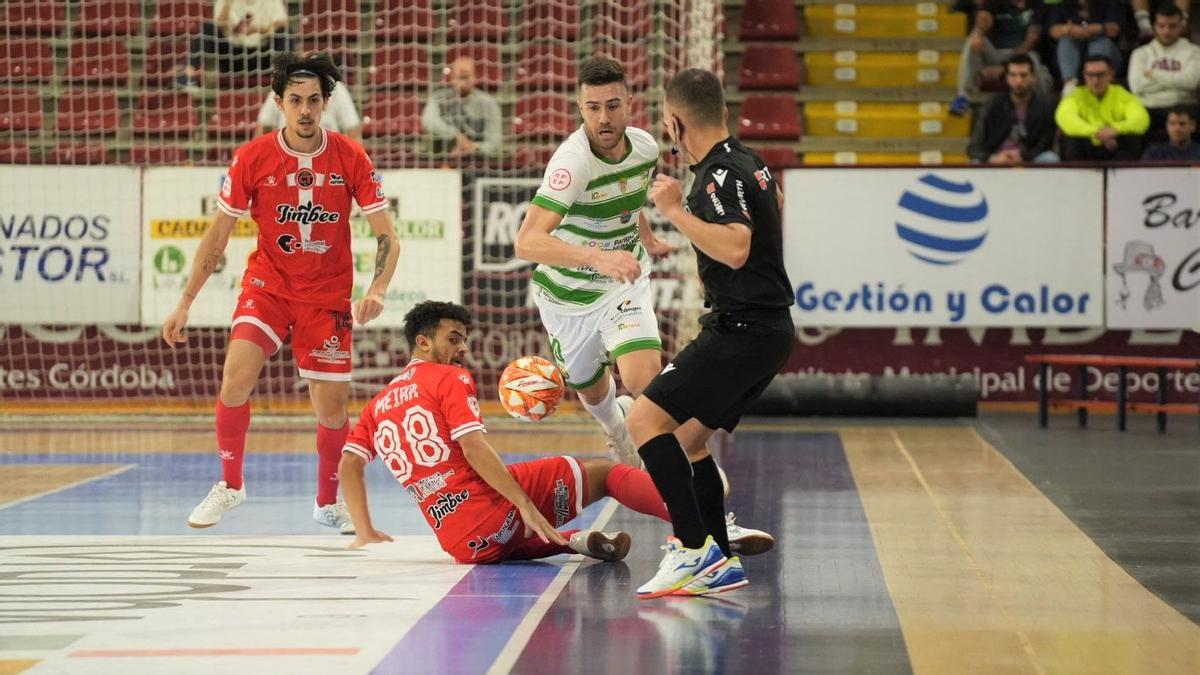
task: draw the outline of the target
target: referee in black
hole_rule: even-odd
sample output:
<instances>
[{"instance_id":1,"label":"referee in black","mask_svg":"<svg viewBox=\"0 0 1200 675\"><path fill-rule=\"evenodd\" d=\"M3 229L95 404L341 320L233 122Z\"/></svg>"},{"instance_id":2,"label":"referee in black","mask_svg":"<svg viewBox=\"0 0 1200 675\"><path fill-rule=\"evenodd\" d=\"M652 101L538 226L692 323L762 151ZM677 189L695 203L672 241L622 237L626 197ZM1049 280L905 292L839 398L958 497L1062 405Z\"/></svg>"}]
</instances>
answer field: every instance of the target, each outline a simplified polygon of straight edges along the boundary
<instances>
[{"instance_id":1,"label":"referee in black","mask_svg":"<svg viewBox=\"0 0 1200 675\"><path fill-rule=\"evenodd\" d=\"M708 313L700 318L701 332L650 384L633 406L627 421L634 442L670 513L674 532L658 574L637 591L642 599L670 594L705 595L745 585L747 581L739 560L730 552L726 530L723 485L717 466L703 444L717 428L733 431L746 407L759 396L790 357L795 337L790 311L795 297L783 263L781 215L783 197L773 174L760 157L729 134L723 88L713 72L689 68L676 74L666 86L663 116L676 149L690 165L696 179L684 207L681 182L660 173L648 193L658 210L694 245ZM683 447L703 448L689 458Z\"/></svg>"}]
</instances>

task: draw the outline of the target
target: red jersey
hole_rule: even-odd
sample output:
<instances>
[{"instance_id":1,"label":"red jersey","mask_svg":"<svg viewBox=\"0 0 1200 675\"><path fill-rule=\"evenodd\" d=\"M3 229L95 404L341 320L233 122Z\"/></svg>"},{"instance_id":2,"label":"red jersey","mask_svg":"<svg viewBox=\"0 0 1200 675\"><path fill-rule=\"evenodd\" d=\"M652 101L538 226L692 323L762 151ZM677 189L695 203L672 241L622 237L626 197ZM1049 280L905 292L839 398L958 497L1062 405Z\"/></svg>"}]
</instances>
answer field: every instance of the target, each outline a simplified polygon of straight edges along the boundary
<instances>
[{"instance_id":1,"label":"red jersey","mask_svg":"<svg viewBox=\"0 0 1200 675\"><path fill-rule=\"evenodd\" d=\"M443 548L448 551L468 537L499 510L513 510L513 505L484 481L467 462L457 438L474 431L484 431L474 380L464 368L415 359L365 407L358 423L348 437L344 449L371 461L378 455L418 505Z\"/></svg>"},{"instance_id":2,"label":"red jersey","mask_svg":"<svg viewBox=\"0 0 1200 675\"><path fill-rule=\"evenodd\" d=\"M349 216L354 199L365 216L388 208L379 177L361 146L341 134L322 129L322 144L311 154L300 153L286 147L282 130L256 138L238 149L222 186L217 206L228 215L241 219L248 211L258 227L257 249L251 254L241 286L259 288L279 296L309 304L333 306L347 302L353 293L353 269Z\"/></svg>"}]
</instances>

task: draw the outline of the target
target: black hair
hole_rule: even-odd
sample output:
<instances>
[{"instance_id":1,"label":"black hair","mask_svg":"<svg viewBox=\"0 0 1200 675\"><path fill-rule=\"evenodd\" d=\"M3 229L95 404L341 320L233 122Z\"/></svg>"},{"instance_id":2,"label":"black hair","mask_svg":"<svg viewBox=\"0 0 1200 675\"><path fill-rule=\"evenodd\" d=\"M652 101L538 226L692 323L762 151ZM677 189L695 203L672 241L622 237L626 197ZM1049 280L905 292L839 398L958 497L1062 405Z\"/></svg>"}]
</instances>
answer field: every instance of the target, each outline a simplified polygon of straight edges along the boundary
<instances>
[{"instance_id":1,"label":"black hair","mask_svg":"<svg viewBox=\"0 0 1200 675\"><path fill-rule=\"evenodd\" d=\"M271 88L277 96L282 97L289 84L314 77L319 79L323 98L329 99L337 83L343 80L341 72L331 57L327 54L316 52L310 52L303 55L291 53L281 53L274 57L271 78Z\"/></svg>"},{"instance_id":2,"label":"black hair","mask_svg":"<svg viewBox=\"0 0 1200 675\"><path fill-rule=\"evenodd\" d=\"M696 68L691 68L676 73L666 86L665 98L671 108L684 110L691 121L704 126L725 126L725 101L723 88L716 75L709 71Z\"/></svg>"},{"instance_id":3,"label":"black hair","mask_svg":"<svg viewBox=\"0 0 1200 675\"><path fill-rule=\"evenodd\" d=\"M1010 56L1005 62L1005 71L1007 74L1009 65L1025 65L1029 67L1031 72L1034 71L1034 63L1032 58L1027 54L1020 53Z\"/></svg>"},{"instance_id":4,"label":"black hair","mask_svg":"<svg viewBox=\"0 0 1200 675\"><path fill-rule=\"evenodd\" d=\"M1156 18L1160 16L1169 17L1183 17L1183 11L1173 2L1167 1L1165 2L1161 2L1158 7L1154 10L1153 14Z\"/></svg>"},{"instance_id":5,"label":"black hair","mask_svg":"<svg viewBox=\"0 0 1200 675\"><path fill-rule=\"evenodd\" d=\"M1195 107L1184 105L1179 105L1168 108L1167 115L1185 115L1195 123L1199 120L1197 109Z\"/></svg>"},{"instance_id":6,"label":"black hair","mask_svg":"<svg viewBox=\"0 0 1200 675\"><path fill-rule=\"evenodd\" d=\"M1110 70L1115 69L1112 60L1107 56L1100 54L1089 54L1084 60L1085 63L1102 62L1108 66Z\"/></svg>"},{"instance_id":7,"label":"black hair","mask_svg":"<svg viewBox=\"0 0 1200 675\"><path fill-rule=\"evenodd\" d=\"M578 85L597 86L614 83L627 84L624 70L620 63L613 59L602 56L597 56L587 60L579 67Z\"/></svg>"},{"instance_id":8,"label":"black hair","mask_svg":"<svg viewBox=\"0 0 1200 675\"><path fill-rule=\"evenodd\" d=\"M462 306L451 302L435 301L424 301L414 306L404 317L404 333L410 350L415 350L417 335L423 335L432 340L435 336L439 324L444 319L460 322L465 325L469 325L471 317L469 310Z\"/></svg>"}]
</instances>

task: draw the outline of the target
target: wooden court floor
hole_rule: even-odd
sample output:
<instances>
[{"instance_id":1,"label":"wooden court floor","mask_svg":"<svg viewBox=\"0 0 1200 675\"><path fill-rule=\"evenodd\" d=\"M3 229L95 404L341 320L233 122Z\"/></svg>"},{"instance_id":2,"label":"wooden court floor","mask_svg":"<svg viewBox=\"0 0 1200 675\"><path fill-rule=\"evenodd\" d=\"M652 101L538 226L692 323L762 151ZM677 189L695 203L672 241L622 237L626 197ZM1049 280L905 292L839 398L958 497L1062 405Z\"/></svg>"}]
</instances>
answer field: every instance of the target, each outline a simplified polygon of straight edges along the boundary
<instances>
[{"instance_id":1,"label":"wooden court floor","mask_svg":"<svg viewBox=\"0 0 1200 675\"><path fill-rule=\"evenodd\" d=\"M199 533L184 526L185 515L217 476L206 422L3 420L0 436L0 673L179 673L234 668L270 673L334 672L1177 673L1200 673L1200 436L1189 424L1160 435L1143 419L1122 435L1099 421L1085 431L1057 418L1049 430L1036 429L1031 415L995 415L941 422L893 420L751 420L714 449L734 488L727 505L747 525L772 531L778 539L775 551L744 560L752 585L715 598L637 601L632 590L655 572L667 525L603 501L581 516L582 525L629 530L636 542L628 560L611 565L562 556L543 562L474 567L454 564L440 552L413 505L383 470L369 470L372 511L398 542L354 553L309 520L315 467L309 423L255 423L247 448L248 502L214 529ZM509 462L547 454L600 455L603 441L584 419L539 425L497 425L489 437Z\"/></svg>"}]
</instances>

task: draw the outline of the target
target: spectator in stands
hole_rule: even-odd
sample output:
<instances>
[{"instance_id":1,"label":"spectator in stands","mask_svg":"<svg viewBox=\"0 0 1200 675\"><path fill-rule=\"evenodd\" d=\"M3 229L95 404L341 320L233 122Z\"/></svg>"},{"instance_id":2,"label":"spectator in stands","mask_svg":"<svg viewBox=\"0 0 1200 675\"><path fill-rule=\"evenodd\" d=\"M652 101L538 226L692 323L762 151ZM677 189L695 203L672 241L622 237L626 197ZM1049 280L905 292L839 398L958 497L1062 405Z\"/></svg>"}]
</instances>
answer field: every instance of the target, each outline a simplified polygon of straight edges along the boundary
<instances>
[{"instance_id":1,"label":"spectator in stands","mask_svg":"<svg viewBox=\"0 0 1200 675\"><path fill-rule=\"evenodd\" d=\"M216 0L214 4L214 21L202 23L201 34L192 38L189 60L176 82L178 88L194 94L199 90L198 78L206 55L217 55L219 69L223 72L268 71L272 53L287 53L291 51L287 10L284 0Z\"/></svg>"},{"instance_id":2,"label":"spectator in stands","mask_svg":"<svg viewBox=\"0 0 1200 675\"><path fill-rule=\"evenodd\" d=\"M492 96L475 88L475 61L468 57L459 57L447 68L447 81L449 86L433 93L422 112L422 128L430 135L434 153L453 158L494 157L499 153L502 135L500 106Z\"/></svg>"},{"instance_id":3,"label":"spectator in stands","mask_svg":"<svg viewBox=\"0 0 1200 675\"><path fill-rule=\"evenodd\" d=\"M1083 70L1086 85L1064 95L1057 108L1055 118L1058 125L1065 135L1062 147L1064 160L1136 160L1141 156L1142 138L1149 125L1149 115L1140 101L1126 89L1113 83L1114 70L1108 58L1102 55L1093 55L1086 58Z\"/></svg>"},{"instance_id":4,"label":"spectator in stands","mask_svg":"<svg viewBox=\"0 0 1200 675\"><path fill-rule=\"evenodd\" d=\"M333 91L321 117L320 127L343 134L362 145L362 122L347 88L344 82L334 87ZM283 127L285 119L279 99L273 93L269 93L260 110L254 136L259 136L269 130Z\"/></svg>"},{"instance_id":5,"label":"spectator in stands","mask_svg":"<svg viewBox=\"0 0 1200 675\"><path fill-rule=\"evenodd\" d=\"M1168 111L1180 105L1196 106L1200 101L1200 48L1181 36L1185 26L1183 15L1174 4L1166 3L1157 9L1154 22L1155 40L1133 51L1128 76L1131 91L1138 96L1149 112L1151 133L1164 131Z\"/></svg>"},{"instance_id":6,"label":"spectator in stands","mask_svg":"<svg viewBox=\"0 0 1200 675\"><path fill-rule=\"evenodd\" d=\"M1115 40L1121 32L1121 15L1115 0L1063 0L1058 4L1052 5L1047 12L1046 22L1050 38L1056 42L1056 56L1061 76L1064 82L1063 93L1068 94L1077 85L1081 62L1084 56L1102 55L1106 57L1114 70L1118 70L1123 60Z\"/></svg>"},{"instance_id":7,"label":"spectator in stands","mask_svg":"<svg viewBox=\"0 0 1200 675\"><path fill-rule=\"evenodd\" d=\"M998 68L1003 70L1006 59L1016 54L1028 54L1034 60L1034 70L1041 70L1037 55L1033 50L1041 36L1044 9L1040 0L983 0L975 19L974 26L963 47L959 67L957 96L950 105L949 112L955 115L964 115L969 109L968 96L978 93L978 79L982 72L988 74L990 79L996 77L989 71ZM1034 80L1035 86L1048 95L1052 83L1048 73L1036 72Z\"/></svg>"},{"instance_id":8,"label":"spectator in stands","mask_svg":"<svg viewBox=\"0 0 1200 675\"><path fill-rule=\"evenodd\" d=\"M1151 18L1152 0L1132 0L1132 5L1140 36L1147 38L1154 34ZM1185 25L1187 24L1188 14L1191 0L1155 0L1154 5L1155 12L1167 4L1172 4L1178 9Z\"/></svg>"},{"instance_id":9,"label":"spectator in stands","mask_svg":"<svg viewBox=\"0 0 1200 675\"><path fill-rule=\"evenodd\" d=\"M1193 108L1179 106L1168 111L1166 129L1169 142L1151 145L1143 156L1143 160L1158 161L1181 161L1200 162L1200 145L1192 139L1197 129L1197 111Z\"/></svg>"},{"instance_id":10,"label":"spectator in stands","mask_svg":"<svg viewBox=\"0 0 1200 675\"><path fill-rule=\"evenodd\" d=\"M1005 63L1005 77L1010 91L1005 94L998 94L986 103L978 115L967 152L973 163L1004 164L1017 164L1025 162L1055 162L1060 158L1052 149L1057 131L1054 120L1055 112L1053 101L1044 93L1036 91L1034 61L1029 54L1014 54Z\"/></svg>"}]
</instances>

